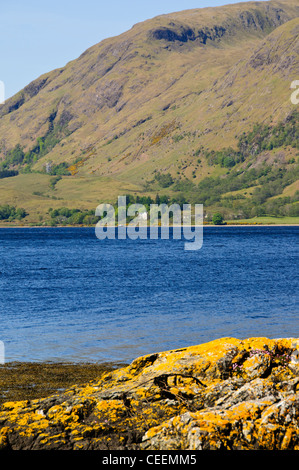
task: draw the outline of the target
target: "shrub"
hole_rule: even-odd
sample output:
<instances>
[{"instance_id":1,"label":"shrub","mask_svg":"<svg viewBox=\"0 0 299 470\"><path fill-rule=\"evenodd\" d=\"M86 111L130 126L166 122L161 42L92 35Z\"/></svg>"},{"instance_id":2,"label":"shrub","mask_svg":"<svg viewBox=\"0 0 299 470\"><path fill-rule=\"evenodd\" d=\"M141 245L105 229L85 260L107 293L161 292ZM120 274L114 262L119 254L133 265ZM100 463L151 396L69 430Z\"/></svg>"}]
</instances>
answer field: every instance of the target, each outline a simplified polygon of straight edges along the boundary
<instances>
[{"instance_id":1,"label":"shrub","mask_svg":"<svg viewBox=\"0 0 299 470\"><path fill-rule=\"evenodd\" d=\"M223 225L224 222L223 217L221 213L218 212L214 214L212 218L212 221L214 225Z\"/></svg>"},{"instance_id":2,"label":"shrub","mask_svg":"<svg viewBox=\"0 0 299 470\"><path fill-rule=\"evenodd\" d=\"M15 206L3 205L4 206L0 206L0 220L7 220L11 221L16 219L20 220L28 215L25 210L26 209L20 208L16 208Z\"/></svg>"}]
</instances>

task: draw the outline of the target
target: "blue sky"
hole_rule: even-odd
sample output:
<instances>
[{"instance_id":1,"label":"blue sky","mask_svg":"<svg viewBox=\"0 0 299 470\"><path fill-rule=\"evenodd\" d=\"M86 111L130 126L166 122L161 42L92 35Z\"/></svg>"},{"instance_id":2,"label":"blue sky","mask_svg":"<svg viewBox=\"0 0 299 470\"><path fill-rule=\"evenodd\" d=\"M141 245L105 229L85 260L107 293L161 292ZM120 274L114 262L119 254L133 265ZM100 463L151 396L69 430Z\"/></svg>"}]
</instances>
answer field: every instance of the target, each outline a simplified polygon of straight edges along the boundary
<instances>
[{"instance_id":1,"label":"blue sky","mask_svg":"<svg viewBox=\"0 0 299 470\"><path fill-rule=\"evenodd\" d=\"M76 58L89 47L106 38L120 34L129 29L136 23L158 15L186 9L199 8L223 5L229 3L239 3L239 1L229 0L153 0L144 2L140 0L104 0L52 0L48 1L38 0L1 0L0 19L1 58L0 79L5 85L5 97L8 98L45 72L64 66L68 62Z\"/></svg>"}]
</instances>

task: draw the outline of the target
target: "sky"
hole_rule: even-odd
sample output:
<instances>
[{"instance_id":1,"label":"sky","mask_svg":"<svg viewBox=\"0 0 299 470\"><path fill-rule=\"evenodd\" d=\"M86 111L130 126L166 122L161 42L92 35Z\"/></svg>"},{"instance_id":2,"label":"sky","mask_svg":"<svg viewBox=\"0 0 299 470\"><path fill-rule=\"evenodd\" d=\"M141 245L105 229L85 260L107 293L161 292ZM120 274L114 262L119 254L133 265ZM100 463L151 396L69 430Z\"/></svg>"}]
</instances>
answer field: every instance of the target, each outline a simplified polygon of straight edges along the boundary
<instances>
[{"instance_id":1,"label":"sky","mask_svg":"<svg viewBox=\"0 0 299 470\"><path fill-rule=\"evenodd\" d=\"M0 84L5 86L5 99L9 98L41 75L54 69L62 67L71 60L75 59L88 48L104 39L121 34L129 29L135 24L162 14L188 9L218 6L230 3L239 3L240 0L157 0L144 1L140 0L52 0L48 1L38 0L0 0L0 40L2 45L0 67Z\"/></svg>"}]
</instances>

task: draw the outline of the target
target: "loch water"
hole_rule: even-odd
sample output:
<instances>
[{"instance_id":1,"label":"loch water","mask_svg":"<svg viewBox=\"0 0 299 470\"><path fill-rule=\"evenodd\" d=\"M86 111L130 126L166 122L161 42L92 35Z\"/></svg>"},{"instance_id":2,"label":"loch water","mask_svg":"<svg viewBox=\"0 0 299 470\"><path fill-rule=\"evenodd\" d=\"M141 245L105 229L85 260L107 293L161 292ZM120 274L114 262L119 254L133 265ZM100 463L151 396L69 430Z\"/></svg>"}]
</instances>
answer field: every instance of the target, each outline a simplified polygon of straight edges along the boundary
<instances>
[{"instance_id":1,"label":"loch water","mask_svg":"<svg viewBox=\"0 0 299 470\"><path fill-rule=\"evenodd\" d=\"M196 251L185 251L184 240L150 240L98 240L94 228L0 228L0 339L5 345L5 361L128 362L141 355L198 344L225 337L243 338L257 336L273 338L286 337L299 337L299 280L298 271L299 249L299 227L261 227L204 227L203 247Z\"/></svg>"}]
</instances>

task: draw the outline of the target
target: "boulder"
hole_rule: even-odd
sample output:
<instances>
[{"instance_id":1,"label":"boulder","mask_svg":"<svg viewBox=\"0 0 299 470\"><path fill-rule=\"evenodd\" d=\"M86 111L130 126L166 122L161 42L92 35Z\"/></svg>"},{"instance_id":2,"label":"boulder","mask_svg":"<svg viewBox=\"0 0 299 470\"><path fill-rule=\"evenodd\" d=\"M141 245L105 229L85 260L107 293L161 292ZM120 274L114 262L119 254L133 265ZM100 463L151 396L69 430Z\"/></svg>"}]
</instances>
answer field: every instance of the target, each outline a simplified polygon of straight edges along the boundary
<instances>
[{"instance_id":1,"label":"boulder","mask_svg":"<svg viewBox=\"0 0 299 470\"><path fill-rule=\"evenodd\" d=\"M241 340L234 338L224 338L200 345L147 355L136 359L128 366L106 373L98 380L94 380L83 386L75 386L47 398L4 403L0 409L0 448L8 450L41 450L46 449L81 450L299 450L299 339L289 338L282 339L252 338Z\"/></svg>"}]
</instances>

